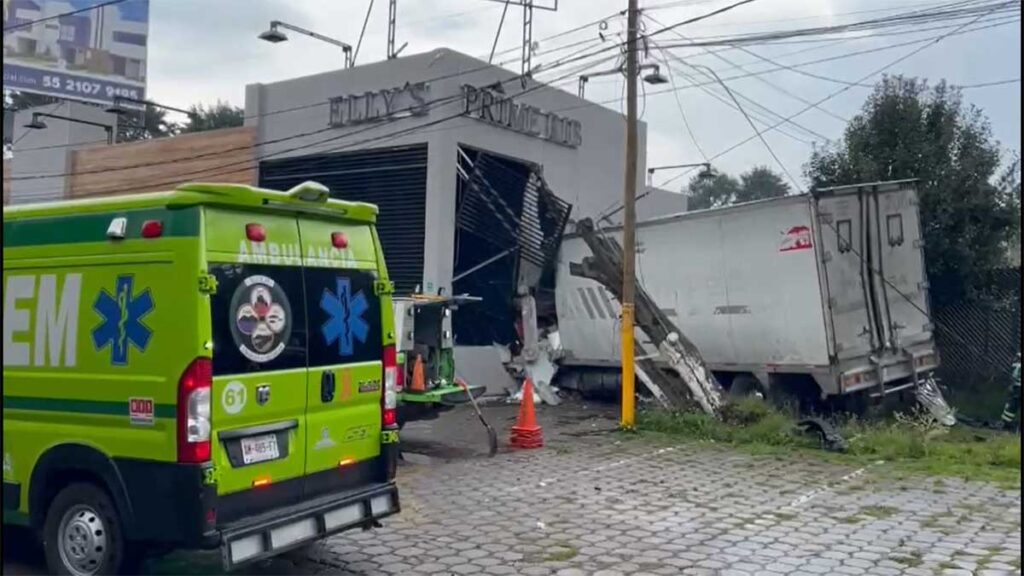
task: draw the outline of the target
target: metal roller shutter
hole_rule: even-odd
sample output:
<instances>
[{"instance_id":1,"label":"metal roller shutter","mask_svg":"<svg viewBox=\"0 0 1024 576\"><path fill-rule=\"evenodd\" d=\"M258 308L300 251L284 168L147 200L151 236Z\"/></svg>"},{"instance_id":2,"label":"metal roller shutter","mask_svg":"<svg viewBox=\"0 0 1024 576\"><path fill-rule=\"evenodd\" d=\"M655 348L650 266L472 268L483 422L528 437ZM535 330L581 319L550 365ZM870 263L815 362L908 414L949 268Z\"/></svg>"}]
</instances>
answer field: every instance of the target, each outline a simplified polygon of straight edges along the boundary
<instances>
[{"instance_id":1,"label":"metal roller shutter","mask_svg":"<svg viewBox=\"0 0 1024 576\"><path fill-rule=\"evenodd\" d=\"M376 204L380 210L377 227L390 275L398 293L410 293L422 282L424 259L427 165L427 144L412 146L332 154L315 155L262 162L260 166L260 186L284 190L308 180L319 182L330 188L332 197Z\"/></svg>"}]
</instances>

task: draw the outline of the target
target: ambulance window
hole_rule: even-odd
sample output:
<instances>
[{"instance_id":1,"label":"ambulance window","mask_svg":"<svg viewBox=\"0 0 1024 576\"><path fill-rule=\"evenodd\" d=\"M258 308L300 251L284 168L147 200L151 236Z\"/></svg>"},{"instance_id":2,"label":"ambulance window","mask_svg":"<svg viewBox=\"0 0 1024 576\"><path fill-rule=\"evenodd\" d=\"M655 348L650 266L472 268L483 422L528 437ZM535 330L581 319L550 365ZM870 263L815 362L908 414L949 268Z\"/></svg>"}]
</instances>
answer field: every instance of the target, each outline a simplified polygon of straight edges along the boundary
<instances>
[{"instance_id":1,"label":"ambulance window","mask_svg":"<svg viewBox=\"0 0 1024 576\"><path fill-rule=\"evenodd\" d=\"M211 315L213 339L213 364L215 375L236 374L285 369L304 368L306 364L307 327L303 298L302 272L300 268L273 266L230 264L211 264L209 272L217 278L217 291L211 298Z\"/></svg>"},{"instance_id":2,"label":"ambulance window","mask_svg":"<svg viewBox=\"0 0 1024 576\"><path fill-rule=\"evenodd\" d=\"M307 314L310 326L309 345L309 366L328 366L360 362L380 361L382 356L382 335L380 301L374 290L374 276L372 272L348 269L305 268Z\"/></svg>"}]
</instances>

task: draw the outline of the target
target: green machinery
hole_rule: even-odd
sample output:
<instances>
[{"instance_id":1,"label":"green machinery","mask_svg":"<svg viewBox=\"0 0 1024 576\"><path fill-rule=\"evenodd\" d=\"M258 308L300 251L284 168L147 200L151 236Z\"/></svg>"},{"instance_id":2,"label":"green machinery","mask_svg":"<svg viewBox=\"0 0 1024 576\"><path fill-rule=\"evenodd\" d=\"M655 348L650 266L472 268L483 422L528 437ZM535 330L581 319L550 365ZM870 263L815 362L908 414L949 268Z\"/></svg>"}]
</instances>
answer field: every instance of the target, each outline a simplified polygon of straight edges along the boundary
<instances>
[{"instance_id":1,"label":"green machinery","mask_svg":"<svg viewBox=\"0 0 1024 576\"><path fill-rule=\"evenodd\" d=\"M459 306L478 302L482 299L469 296L438 296L418 294L406 297L394 297L393 301L400 374L398 416L399 426L411 421L432 419L455 406L466 403L482 395L487 386L479 384L467 384L464 389L456 375L452 316Z\"/></svg>"}]
</instances>

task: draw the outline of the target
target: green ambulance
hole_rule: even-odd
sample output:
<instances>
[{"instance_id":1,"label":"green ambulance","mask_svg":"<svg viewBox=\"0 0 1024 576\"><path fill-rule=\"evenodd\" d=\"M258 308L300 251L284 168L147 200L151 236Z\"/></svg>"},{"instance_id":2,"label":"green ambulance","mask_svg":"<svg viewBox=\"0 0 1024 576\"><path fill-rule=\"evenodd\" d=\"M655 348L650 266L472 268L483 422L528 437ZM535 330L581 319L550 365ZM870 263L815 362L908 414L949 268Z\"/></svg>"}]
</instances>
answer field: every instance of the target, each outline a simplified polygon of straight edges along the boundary
<instances>
[{"instance_id":1,"label":"green ambulance","mask_svg":"<svg viewBox=\"0 0 1024 576\"><path fill-rule=\"evenodd\" d=\"M3 522L31 527L42 540L51 571L82 575L128 571L145 551L184 548L220 549L227 570L348 529L367 528L400 510L397 489L396 363L390 283L375 226L376 206L333 200L324 186L308 182L285 193L237 185L188 184L172 192L6 208L3 214Z\"/></svg>"}]
</instances>

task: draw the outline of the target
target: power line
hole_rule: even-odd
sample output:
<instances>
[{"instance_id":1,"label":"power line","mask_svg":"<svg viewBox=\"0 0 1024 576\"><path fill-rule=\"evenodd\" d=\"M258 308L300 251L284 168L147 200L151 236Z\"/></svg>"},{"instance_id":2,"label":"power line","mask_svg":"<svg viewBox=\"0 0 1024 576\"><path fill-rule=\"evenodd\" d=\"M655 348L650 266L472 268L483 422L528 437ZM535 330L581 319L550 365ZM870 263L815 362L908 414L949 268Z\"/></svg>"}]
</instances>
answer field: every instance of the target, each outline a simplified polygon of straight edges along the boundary
<instances>
[{"instance_id":1,"label":"power line","mask_svg":"<svg viewBox=\"0 0 1024 576\"><path fill-rule=\"evenodd\" d=\"M153 166L170 164L192 160L202 157L213 156L230 152L239 151L323 133L333 129L328 127L319 130L281 138L276 140L238 147L176 159L172 161L163 161L144 163L110 169L86 171L71 173L25 175L10 180L28 180L95 173L127 170ZM700 16L695 17L673 25L671 28L675 28L683 24L697 22L751 2L755 0L742 0L731 5ZM578 61L612 50L619 48L622 42L611 46L605 47L590 54L572 57L556 65L556 67ZM326 142L377 128L377 125L371 125L365 129L298 148L303 149L322 144ZM461 97L460 93L446 98L437 99L446 101ZM660 30L648 35L653 36L667 31ZM524 76L520 75L513 76L512 80L520 79ZM454 75L468 74L467 70ZM463 116L461 112L452 117ZM529 91L544 85L539 84ZM434 123L428 123L420 127L432 125ZM485 69L490 66L485 66L480 69Z\"/></svg>"},{"instance_id":2,"label":"power line","mask_svg":"<svg viewBox=\"0 0 1024 576\"><path fill-rule=\"evenodd\" d=\"M960 20L974 17L978 15L987 16L997 12L1020 13L1020 0L989 2L985 5L943 11L921 12L907 12L891 16L861 21L848 24L771 32L719 37L713 40L693 42L669 47L686 47L732 45L769 42L775 40L813 36L819 36L854 31L871 31L883 28L918 25L922 23L943 21Z\"/></svg>"},{"instance_id":3,"label":"power line","mask_svg":"<svg viewBox=\"0 0 1024 576\"><path fill-rule=\"evenodd\" d=\"M681 102L678 91L673 91L678 110L681 116L686 130L691 140L698 152L705 162L709 162L708 156L700 145L691 127L684 109ZM673 70L668 61L664 50L659 49L669 74L669 79L672 86L676 87Z\"/></svg>"},{"instance_id":4,"label":"power line","mask_svg":"<svg viewBox=\"0 0 1024 576\"><path fill-rule=\"evenodd\" d=\"M281 114L321 107L329 106L330 101L319 101L313 103L300 105L251 115L244 116L244 120L265 118ZM495 68L495 65L484 65L473 68L441 75L426 79L422 82L431 83ZM259 145L248 145L239 147L225 148L178 159L184 161L225 154L250 148L254 148ZM566 59L572 58L593 47L594 43L600 43L599 39L589 39L582 42L577 42L551 50L550 54L556 52L583 44L589 45L561 58ZM534 77L546 74L545 68L556 68L560 65L557 60L552 63L542 63L534 68ZM289 140L294 138L311 136L331 131L333 127L328 127L294 136L282 138L280 141ZM70 174L44 174L40 175L28 175L14 179L29 178L36 176L43 178L66 176ZM69 148L81 146L84 144L58 144L46 148ZM441 105L448 101L429 101L428 106L435 104ZM128 166L121 169L132 169L143 166ZM277 143L278 141L268 141L260 145ZM514 61L507 60L498 64L498 66ZM459 96L448 97L449 100Z\"/></svg>"},{"instance_id":5,"label":"power line","mask_svg":"<svg viewBox=\"0 0 1024 576\"><path fill-rule=\"evenodd\" d=\"M123 3L128 0L110 0L95 5L51 16L19 23L4 27L4 34L25 28L33 27L36 24L79 14Z\"/></svg>"},{"instance_id":6,"label":"power line","mask_svg":"<svg viewBox=\"0 0 1024 576\"><path fill-rule=\"evenodd\" d=\"M949 32L935 38L927 44L914 49L859 79L858 83L869 79L910 58L924 50L940 42L946 38L975 23L988 14L983 14ZM848 91L853 86L846 86L819 100L814 104L820 104ZM750 141L755 137L750 137L715 155L712 159L716 159ZM787 120L794 118L810 110L813 106L808 106L787 118ZM683 175L679 175L670 179L663 184L665 186ZM768 129L775 129L785 121L781 121Z\"/></svg>"},{"instance_id":7,"label":"power line","mask_svg":"<svg viewBox=\"0 0 1024 576\"><path fill-rule=\"evenodd\" d=\"M496 31L489 58L488 59L488 63L492 63L500 37L500 36L508 11L511 0L505 0L498 27Z\"/></svg>"},{"instance_id":8,"label":"power line","mask_svg":"<svg viewBox=\"0 0 1024 576\"><path fill-rule=\"evenodd\" d=\"M741 111L728 95L723 96L712 90L711 86L721 87L718 81L695 66L684 62L685 65L693 68L708 77L712 78L711 82L703 83L698 79L679 69L674 69L669 65L670 70L680 74L693 86L700 88L703 92L734 110ZM783 118L781 114L772 110L748 97L737 92L740 97L757 108L756 119L767 127L774 119ZM796 122L789 122L802 133L808 135L812 138L829 141L829 138ZM780 133L796 141L809 146L813 144L813 140L809 140L796 134L779 128Z\"/></svg>"},{"instance_id":9,"label":"power line","mask_svg":"<svg viewBox=\"0 0 1024 576\"><path fill-rule=\"evenodd\" d=\"M969 85L965 85L955 86L961 89L971 89L988 87L1004 85L1021 82L1021 78L1018 78L996 81L982 83Z\"/></svg>"},{"instance_id":10,"label":"power line","mask_svg":"<svg viewBox=\"0 0 1024 576\"><path fill-rule=\"evenodd\" d=\"M351 61L351 65L354 66L360 50L372 11L374 3L374 0L370 0L359 37Z\"/></svg>"},{"instance_id":11,"label":"power line","mask_svg":"<svg viewBox=\"0 0 1024 576\"><path fill-rule=\"evenodd\" d=\"M766 84L777 91L786 95L804 104L809 104L809 101L774 83L760 76L755 76L756 79ZM735 64L722 55L717 53L713 53L706 48L702 48L703 52L712 55L726 63L747 73L747 69L742 66ZM841 122L845 123L850 120L839 116L824 108L818 107L817 109L822 112ZM681 34L674 32L676 36L686 40L687 38ZM673 58L684 64L686 62L674 55ZM651 16L646 17L657 23L659 22ZM772 62L765 57L764 60ZM825 140L830 140L826 137Z\"/></svg>"},{"instance_id":12,"label":"power line","mask_svg":"<svg viewBox=\"0 0 1024 576\"><path fill-rule=\"evenodd\" d=\"M208 153L166 161L152 162L100 170L94 170L60 174L34 175L12 178L12 180L28 180L54 177L103 173L179 163L199 157L220 155L230 151L236 151L274 144L315 135L332 129L328 128L263 142L258 145L242 146L214 153ZM373 124L359 130L263 155L252 160L234 161L224 165L206 168L182 175L176 175L173 180L153 186L172 185L179 183L182 176L197 175L212 176L216 174L210 171L243 164L248 164L279 155L318 147L336 141L352 137L379 128L380 124ZM387 134L366 139L325 151L330 152L350 147L394 138L464 116L461 111L447 117ZM428 105L435 107L462 98L461 93L436 99ZM560 66L569 64L612 49L613 47L599 50L593 54L584 55L556 64ZM545 87L547 85L538 83L516 95L522 95ZM508 79L499 82L503 84L518 81L522 75L516 75ZM102 194L130 191L131 189L105 190ZM583 70L602 63L601 61L583 64ZM574 76L582 70L574 70L564 77ZM243 170L237 169L223 174L231 174Z\"/></svg>"},{"instance_id":13,"label":"power line","mask_svg":"<svg viewBox=\"0 0 1024 576\"><path fill-rule=\"evenodd\" d=\"M150 187L157 189L167 186L179 185L190 176L201 176L205 178L233 174L249 170L258 166L261 161L272 157L317 147L332 142L344 139L378 127L373 126L366 129L325 139L320 141L270 153L250 159L234 161L218 166L205 168L184 174L179 174L162 182L150 183ZM319 153L332 153L358 146L388 141L413 133L424 133L426 128L439 125L454 119L464 117L462 111L423 124L402 129L386 134L366 138L320 151ZM107 189L80 196L81 198L136 191L137 187L131 188ZM518 93L514 96L520 96L547 86L538 83L533 86ZM581 71L578 67L562 77L564 78L573 77ZM505 83L518 83L519 75L500 82ZM582 69L586 69L596 64L584 64Z\"/></svg>"},{"instance_id":14,"label":"power line","mask_svg":"<svg viewBox=\"0 0 1024 576\"><path fill-rule=\"evenodd\" d=\"M1002 21L997 23L974 27L969 29L957 29L948 34L939 35L875 48L852 52L790 65L794 67L809 66L822 63L850 58L867 54L891 50L902 47L932 42L936 39L974 32L1006 25L1019 21L1015 20L1011 22ZM723 77L723 81L728 81L776 72L784 69L777 67L749 73ZM850 82L843 84L848 87L868 87L873 86L862 82ZM681 87L677 90L701 87L714 84L712 81L688 86ZM674 90L668 89L650 93L653 95L665 94ZM612 101L604 101L597 104L606 104ZM660 45L664 49L668 48L664 45Z\"/></svg>"},{"instance_id":15,"label":"power line","mask_svg":"<svg viewBox=\"0 0 1024 576\"><path fill-rule=\"evenodd\" d=\"M801 190L801 186L793 176L769 144L763 134L756 126L751 118L743 108L727 84L724 84L712 68L707 68L708 72L714 76L729 95L748 122L755 133L774 160L794 185L798 192Z\"/></svg>"},{"instance_id":16,"label":"power line","mask_svg":"<svg viewBox=\"0 0 1024 576\"><path fill-rule=\"evenodd\" d=\"M463 112L459 112L450 116L406 129L329 149L325 153L384 140L390 140L411 133L421 131L426 128L464 116ZM226 168L240 164L254 164L258 166L259 161L269 157L319 146L331 141L336 141L369 130L374 129L378 126L371 126L363 130L332 137L322 141L264 155L251 160L238 161L218 167L204 169L199 172L207 176L215 175L208 171L222 168ZM722 9L687 20L686 23L694 22L702 20L747 3L754 0L744 0ZM619 44L603 48L593 53L577 57L561 62L559 66L584 59L618 48ZM519 96L547 86L538 83L533 86L520 92ZM123 189L119 190L107 190L91 195L96 195L130 191L134 189ZM174 180L153 187L180 183L181 175L177 175ZM518 75L499 83L511 82L519 79L523 75ZM558 80L574 76L581 70L576 70L564 76ZM158 164L175 163L189 159L184 158ZM305 136L299 135L281 139L288 140ZM654 36L665 31L660 29L649 36ZM584 70L597 64L591 63L584 66ZM226 173L238 173L241 169L236 169ZM130 167L121 167L113 170L125 170ZM259 145L265 145L269 142L264 142ZM105 170L101 172L108 172L112 170ZM673 26L678 27L680 23Z\"/></svg>"}]
</instances>

